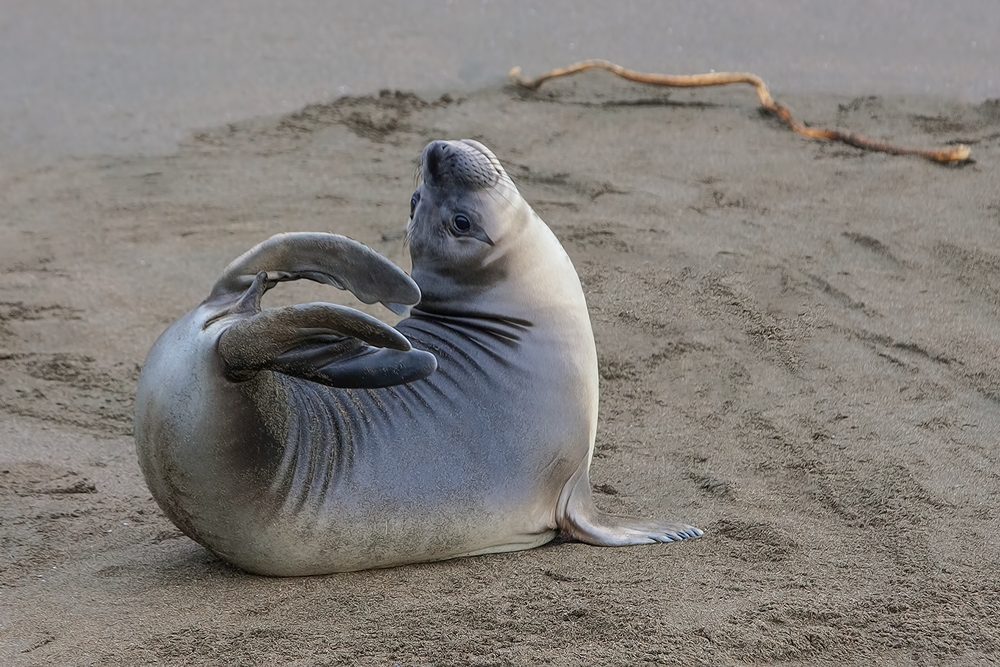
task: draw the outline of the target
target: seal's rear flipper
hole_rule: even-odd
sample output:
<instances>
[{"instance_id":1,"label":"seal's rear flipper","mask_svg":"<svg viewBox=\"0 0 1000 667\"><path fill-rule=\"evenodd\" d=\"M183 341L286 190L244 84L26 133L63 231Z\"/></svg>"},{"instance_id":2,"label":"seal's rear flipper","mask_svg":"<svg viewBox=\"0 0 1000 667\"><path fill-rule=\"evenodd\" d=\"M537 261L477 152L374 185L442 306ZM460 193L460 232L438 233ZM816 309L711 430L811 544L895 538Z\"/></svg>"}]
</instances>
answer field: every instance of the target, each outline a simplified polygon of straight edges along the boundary
<instances>
[{"instance_id":1,"label":"seal's rear flipper","mask_svg":"<svg viewBox=\"0 0 1000 667\"><path fill-rule=\"evenodd\" d=\"M704 531L689 525L664 521L612 515L598 510L593 503L588 471L586 465L566 485L560 498L556 519L559 529L566 534L582 542L598 546L622 546L675 541L702 536Z\"/></svg>"},{"instance_id":2,"label":"seal's rear flipper","mask_svg":"<svg viewBox=\"0 0 1000 667\"><path fill-rule=\"evenodd\" d=\"M392 327L369 315L348 307L322 303L310 303L265 310L235 323L220 335L218 349L231 379L242 382L261 370L269 370L340 388L380 388L406 383L429 376L437 367L436 359L431 353L412 349L408 340Z\"/></svg>"},{"instance_id":3,"label":"seal's rear flipper","mask_svg":"<svg viewBox=\"0 0 1000 667\"><path fill-rule=\"evenodd\" d=\"M251 285L256 275L262 272L266 273L268 283L265 290L282 281L307 279L350 291L365 304L381 302L398 315L406 312L406 306L417 304L421 298L419 288L405 272L383 256L362 244L340 235L324 233L302 232L276 235L254 247L229 264L215 284L207 301L240 297Z\"/></svg>"}]
</instances>

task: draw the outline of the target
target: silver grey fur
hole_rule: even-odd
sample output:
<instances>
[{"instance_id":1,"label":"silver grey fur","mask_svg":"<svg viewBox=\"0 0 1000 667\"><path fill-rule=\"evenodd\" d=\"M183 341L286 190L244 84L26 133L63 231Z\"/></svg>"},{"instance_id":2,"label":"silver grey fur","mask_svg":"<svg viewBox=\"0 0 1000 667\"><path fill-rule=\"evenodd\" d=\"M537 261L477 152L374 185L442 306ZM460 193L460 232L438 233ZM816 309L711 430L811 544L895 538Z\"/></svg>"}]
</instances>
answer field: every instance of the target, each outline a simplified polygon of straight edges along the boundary
<instances>
[{"instance_id":1,"label":"silver grey fur","mask_svg":"<svg viewBox=\"0 0 1000 667\"><path fill-rule=\"evenodd\" d=\"M607 546L672 541L702 534L688 525L607 515L593 507L588 473L597 425L598 379L596 350L583 291L571 261L551 231L521 197L496 157L478 142L466 141L429 143L421 158L422 177L407 230L413 263L412 280L387 260L344 237L322 234L278 235L230 264L206 301L169 328L152 347L140 378L136 401L136 441L140 464L154 498L178 527L221 557L248 571L271 575L304 575L382 567L539 546L561 531L584 542ZM318 303L260 311L260 295L278 282L304 278L347 288L367 303L416 305L395 330L351 309Z\"/></svg>"}]
</instances>

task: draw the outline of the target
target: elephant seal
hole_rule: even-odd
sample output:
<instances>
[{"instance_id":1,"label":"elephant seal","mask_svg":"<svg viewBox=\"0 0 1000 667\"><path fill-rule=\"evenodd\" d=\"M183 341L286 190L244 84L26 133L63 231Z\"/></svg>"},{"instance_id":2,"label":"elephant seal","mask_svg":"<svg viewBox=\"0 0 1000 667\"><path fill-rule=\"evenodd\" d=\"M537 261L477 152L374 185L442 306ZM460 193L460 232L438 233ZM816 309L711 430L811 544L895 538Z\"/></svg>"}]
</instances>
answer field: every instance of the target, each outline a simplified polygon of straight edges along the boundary
<instances>
[{"instance_id":1,"label":"elephant seal","mask_svg":"<svg viewBox=\"0 0 1000 667\"><path fill-rule=\"evenodd\" d=\"M431 142L421 155L422 181L413 194L407 232L413 267L412 278L373 250L339 235L313 233L278 234L229 264L204 302L166 330L153 345L141 373L135 403L135 436L140 464L153 498L183 532L237 567L259 574L285 576L321 574L532 548L549 541L560 531L588 544L612 546L672 541L703 534L689 525L608 515L594 508L589 477L598 413L598 357L585 300L574 266L554 235L523 199L495 155L476 141ZM352 308L316 303L261 310L261 295L280 281L309 279L349 290L365 303L381 302L398 312L414 306L395 329Z\"/></svg>"}]
</instances>

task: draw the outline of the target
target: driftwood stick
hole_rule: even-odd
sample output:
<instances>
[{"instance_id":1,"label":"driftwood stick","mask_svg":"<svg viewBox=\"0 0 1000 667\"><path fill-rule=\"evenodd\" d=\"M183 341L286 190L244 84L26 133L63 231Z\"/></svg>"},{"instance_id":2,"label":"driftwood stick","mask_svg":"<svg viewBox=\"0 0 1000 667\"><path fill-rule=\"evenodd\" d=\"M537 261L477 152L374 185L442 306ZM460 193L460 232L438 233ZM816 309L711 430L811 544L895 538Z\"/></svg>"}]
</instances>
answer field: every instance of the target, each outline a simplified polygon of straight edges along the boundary
<instances>
[{"instance_id":1,"label":"driftwood stick","mask_svg":"<svg viewBox=\"0 0 1000 667\"><path fill-rule=\"evenodd\" d=\"M548 80L592 69L602 69L630 81L646 84L671 87L697 87L736 84L749 84L755 88L762 106L778 115L794 132L807 137L842 142L862 149L898 155L917 155L936 162L945 163L969 161L971 150L964 145L932 149L921 149L897 146L840 129L831 130L806 126L794 118L790 110L773 99L765 82L755 74L743 72L724 72L688 75L671 75L637 72L604 60L595 59L578 62L564 68L552 70L533 79L522 77L520 67L514 67L509 74L510 80L517 85L534 90Z\"/></svg>"}]
</instances>

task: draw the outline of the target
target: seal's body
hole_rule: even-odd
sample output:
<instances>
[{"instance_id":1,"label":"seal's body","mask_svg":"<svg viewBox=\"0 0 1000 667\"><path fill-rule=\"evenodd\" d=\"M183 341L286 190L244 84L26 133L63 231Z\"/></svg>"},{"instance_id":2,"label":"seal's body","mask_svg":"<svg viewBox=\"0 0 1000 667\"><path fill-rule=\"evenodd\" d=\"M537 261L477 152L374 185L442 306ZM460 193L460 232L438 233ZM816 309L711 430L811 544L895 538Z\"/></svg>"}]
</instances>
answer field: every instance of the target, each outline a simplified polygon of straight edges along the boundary
<instances>
[{"instance_id":1,"label":"seal's body","mask_svg":"<svg viewBox=\"0 0 1000 667\"><path fill-rule=\"evenodd\" d=\"M535 547L552 539L561 530L589 544L618 545L681 539L702 534L691 526L609 516L593 508L588 473L596 430L598 398L597 356L585 300L576 272L556 238L521 197L493 153L476 142L432 142L422 154L422 183L414 194L408 226L414 281L381 256L343 237L324 234L278 235L248 252L228 267L207 300L163 333L147 357L136 398L136 438L141 466L154 497L183 532L241 568L262 574L298 575L362 569ZM327 304L310 304L260 311L260 295L281 280L309 278L349 289L366 303L417 304L395 330L355 310Z\"/></svg>"}]
</instances>

